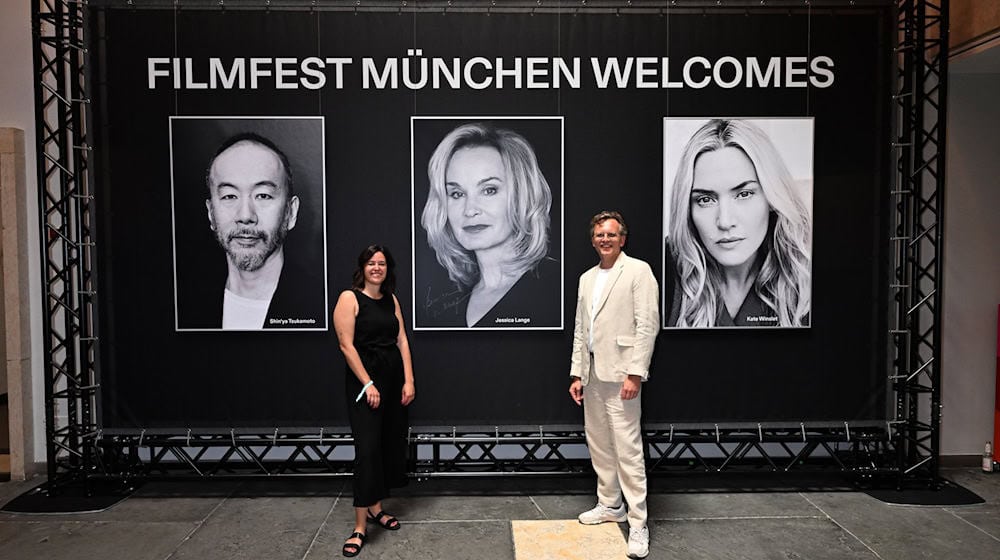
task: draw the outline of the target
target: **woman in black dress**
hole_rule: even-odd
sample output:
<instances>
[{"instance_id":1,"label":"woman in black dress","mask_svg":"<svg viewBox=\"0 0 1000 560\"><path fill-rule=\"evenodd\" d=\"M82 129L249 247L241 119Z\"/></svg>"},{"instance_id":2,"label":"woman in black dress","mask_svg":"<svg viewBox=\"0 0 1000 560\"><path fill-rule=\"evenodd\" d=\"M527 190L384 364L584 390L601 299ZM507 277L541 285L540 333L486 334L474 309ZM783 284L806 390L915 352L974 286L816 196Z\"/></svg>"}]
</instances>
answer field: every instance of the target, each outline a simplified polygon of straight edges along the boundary
<instances>
[{"instance_id":1,"label":"woman in black dress","mask_svg":"<svg viewBox=\"0 0 1000 560\"><path fill-rule=\"evenodd\" d=\"M395 280L395 264L390 252L384 247L373 245L363 250L358 258L358 266L353 275L352 289L341 292L333 314L335 330L347 364L345 383L348 413L354 439L356 457L353 484L355 519L354 531L342 547L344 556L357 556L365 542L367 521L372 520L388 530L400 529L400 522L382 509L382 499L389 497L389 489L406 485L407 416L405 407L414 399L415 393L411 359L399 303L394 294Z\"/></svg>"}]
</instances>

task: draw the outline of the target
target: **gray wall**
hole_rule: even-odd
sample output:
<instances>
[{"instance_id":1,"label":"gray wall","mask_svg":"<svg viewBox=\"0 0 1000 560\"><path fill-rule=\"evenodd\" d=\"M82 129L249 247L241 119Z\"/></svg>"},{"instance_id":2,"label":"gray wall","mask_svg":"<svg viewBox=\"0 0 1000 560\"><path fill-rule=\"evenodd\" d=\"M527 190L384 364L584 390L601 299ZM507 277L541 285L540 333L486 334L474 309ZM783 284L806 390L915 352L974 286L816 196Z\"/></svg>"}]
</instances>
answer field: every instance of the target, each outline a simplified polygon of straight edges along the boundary
<instances>
[{"instance_id":1,"label":"gray wall","mask_svg":"<svg viewBox=\"0 0 1000 560\"><path fill-rule=\"evenodd\" d=\"M25 459L27 463L45 460L44 428L44 392L42 380L42 364L38 357L42 354L40 264L37 227L37 182L35 169L34 78L32 57L31 2L26 0L0 2L0 84L0 126L19 128L25 132L25 149L27 196L23 202L28 220L27 240L28 244L27 264L30 286L31 346L33 391L34 398L31 404L34 420L34 454L28 448Z\"/></svg>"},{"instance_id":2,"label":"gray wall","mask_svg":"<svg viewBox=\"0 0 1000 560\"><path fill-rule=\"evenodd\" d=\"M1000 121L1000 45L952 63L949 75L945 218L944 303L942 357L942 397L944 405L940 454L949 455L982 453L985 441L992 439L996 373L997 307L1000 302L1000 153L996 132Z\"/></svg>"}]
</instances>

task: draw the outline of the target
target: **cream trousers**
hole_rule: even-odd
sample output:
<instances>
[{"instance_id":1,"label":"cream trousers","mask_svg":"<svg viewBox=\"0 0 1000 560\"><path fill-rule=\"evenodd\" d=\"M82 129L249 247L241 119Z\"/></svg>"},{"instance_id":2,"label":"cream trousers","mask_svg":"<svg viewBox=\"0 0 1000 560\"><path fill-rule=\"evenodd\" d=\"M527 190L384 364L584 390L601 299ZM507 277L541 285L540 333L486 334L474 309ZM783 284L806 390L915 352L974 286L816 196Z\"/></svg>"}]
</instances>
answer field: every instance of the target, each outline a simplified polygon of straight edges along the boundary
<instances>
[{"instance_id":1,"label":"cream trousers","mask_svg":"<svg viewBox=\"0 0 1000 560\"><path fill-rule=\"evenodd\" d=\"M646 526L647 514L646 503L647 485L640 424L641 408L641 388L639 396L630 400L622 400L620 396L621 383L600 381L595 374L584 388L584 414L587 443L598 483L597 490L599 503L610 508L621 504L622 496L628 505L628 520L631 528L640 528Z\"/></svg>"}]
</instances>

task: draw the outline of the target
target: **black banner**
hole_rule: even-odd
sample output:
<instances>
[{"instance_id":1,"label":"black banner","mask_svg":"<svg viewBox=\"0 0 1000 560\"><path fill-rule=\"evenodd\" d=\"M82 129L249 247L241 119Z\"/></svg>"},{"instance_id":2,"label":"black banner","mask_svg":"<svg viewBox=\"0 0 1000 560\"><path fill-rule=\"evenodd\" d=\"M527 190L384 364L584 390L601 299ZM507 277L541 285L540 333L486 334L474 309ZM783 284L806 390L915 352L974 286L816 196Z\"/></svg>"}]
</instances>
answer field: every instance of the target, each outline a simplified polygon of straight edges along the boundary
<instances>
[{"instance_id":1,"label":"black banner","mask_svg":"<svg viewBox=\"0 0 1000 560\"><path fill-rule=\"evenodd\" d=\"M810 298L807 329L666 329L660 332L644 397L645 422L804 421L881 419L885 414L887 215L891 12L868 7L829 11L756 10L666 14L426 13L92 8L97 217L99 250L101 407L105 428L346 426L342 377L346 372L329 316L338 293L348 287L359 250L373 242L388 246L396 256L399 297L410 334L417 391L410 418L417 425L579 424L583 418L567 393L577 278L597 261L587 234L588 219L601 209L620 209L628 222L627 254L648 261L661 282L664 277L664 123L677 118L799 119L812 130ZM547 238L535 238L536 256L509 294L530 277L528 316L519 308L488 317L496 328L478 328L484 315L462 308L442 331L427 312L437 295L470 288L453 284L420 223L429 196L428 167L432 154L449 132L477 122L512 131L528 142L549 190ZM256 201L281 201L270 222L218 231L224 212L209 199L221 186L242 184L212 171L225 140L244 131L266 137L289 159L294 190L275 177ZM293 311L277 317L305 322L251 323L232 331L212 323L187 322L185 309L212 310L239 273L273 266L276 251L312 275L295 292L325 299L320 313ZM477 235L494 222L458 225ZM509 208L497 224L515 223Z\"/></svg>"}]
</instances>

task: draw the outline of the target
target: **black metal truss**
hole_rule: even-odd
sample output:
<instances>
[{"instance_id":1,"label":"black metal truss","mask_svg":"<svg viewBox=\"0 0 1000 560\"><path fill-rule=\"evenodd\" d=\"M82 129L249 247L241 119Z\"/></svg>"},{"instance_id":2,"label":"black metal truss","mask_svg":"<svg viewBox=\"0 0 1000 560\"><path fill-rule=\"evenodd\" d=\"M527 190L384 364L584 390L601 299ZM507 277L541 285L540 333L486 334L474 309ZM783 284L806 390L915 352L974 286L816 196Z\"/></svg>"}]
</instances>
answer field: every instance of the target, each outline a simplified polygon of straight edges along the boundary
<instances>
[{"instance_id":1,"label":"black metal truss","mask_svg":"<svg viewBox=\"0 0 1000 560\"><path fill-rule=\"evenodd\" d=\"M898 0L896 90L893 99L897 129L893 145L897 152L895 180L892 190L892 211L893 274L890 289L890 332L894 350L891 379L895 398L892 441L896 442L897 468L900 477L934 480L938 474L940 423L940 375L943 221L948 35L948 0Z\"/></svg>"},{"instance_id":2,"label":"black metal truss","mask_svg":"<svg viewBox=\"0 0 1000 560\"><path fill-rule=\"evenodd\" d=\"M159 433L103 436L101 443L104 473L129 479L152 477L247 477L285 475L343 476L352 473L353 437L344 431L309 433L238 433L234 430L227 434ZM590 463L582 458L572 459L564 455L562 445L584 443L583 433L576 429L504 431L497 426L490 431L410 431L409 438L411 475L416 477L496 475L505 474L567 474L583 472Z\"/></svg>"},{"instance_id":3,"label":"black metal truss","mask_svg":"<svg viewBox=\"0 0 1000 560\"><path fill-rule=\"evenodd\" d=\"M89 173L88 112L89 106L86 36L87 2L63 0L35 0L33 4L36 127L43 307L43 349L48 479L53 481L84 476L93 469L95 443L97 435L95 366L96 361L94 264L93 257L92 215Z\"/></svg>"},{"instance_id":4,"label":"black metal truss","mask_svg":"<svg viewBox=\"0 0 1000 560\"><path fill-rule=\"evenodd\" d=\"M351 461L338 451L349 449L353 442L348 434L225 433L105 434L100 431L96 410L97 360L96 290L90 164L87 26L88 3L78 0L40 0L33 3L40 231L42 254L45 399L48 475L52 484L105 477L196 476L348 475ZM892 262L890 350L893 354L891 379L896 413L886 426L703 426L649 429L643 434L651 473L679 470L783 472L820 467L868 476L890 474L902 479L933 478L937 475L940 393L940 296L948 1L898 0L894 148L898 150L892 192ZM524 430L505 426L487 430L428 430L411 433L412 474L419 477L575 474L588 471L590 463L573 452L586 441L580 428ZM577 9L637 11L673 9L670 2L582 2ZM536 10L539 2L500 2L500 9ZM333 9L345 8L345 2L325 1L309 3ZM389 9L391 2L366 2L363 9ZM839 4L832 0L799 3L805 8ZM717 4L683 0L677 8ZM722 8L758 3L729 0ZM120 6L120 2L91 1L92 5ZM464 2L448 3L442 9L463 8ZM275 0L274 7L302 5ZM549 12L553 4L546 1L540 9ZM797 4L775 1L767 6ZM437 4L421 1L421 9Z\"/></svg>"},{"instance_id":5,"label":"black metal truss","mask_svg":"<svg viewBox=\"0 0 1000 560\"><path fill-rule=\"evenodd\" d=\"M653 474L680 471L724 472L757 471L782 473L792 471L822 469L869 477L895 472L894 464L884 462L889 444L885 425L871 424L852 427L846 423L832 427L828 425L810 427L800 423L793 426L764 426L760 424L737 426L670 426L644 429L643 437L648 471ZM586 436L578 429L548 429L540 426L536 429L502 433L497 427L493 432L434 432L418 434L410 440L418 448L430 448L416 463L416 476L464 476L510 474L577 474L590 472L589 460L582 454Z\"/></svg>"},{"instance_id":6,"label":"black metal truss","mask_svg":"<svg viewBox=\"0 0 1000 560\"><path fill-rule=\"evenodd\" d=\"M766 472L781 473L819 470L854 476L861 479L896 473L888 427L879 424L806 426L801 424L782 426L667 426L643 431L648 471L653 474L677 471L700 472ZM232 429L229 433L120 433L99 438L100 473L127 481L161 477L179 478L301 476L347 476L352 471L353 439L346 431L307 433L239 433ZM410 473L415 478L577 475L591 472L585 449L585 436L579 427L539 427L508 429L420 429L409 433Z\"/></svg>"},{"instance_id":7,"label":"black metal truss","mask_svg":"<svg viewBox=\"0 0 1000 560\"><path fill-rule=\"evenodd\" d=\"M295 475L321 475L346 476L351 474L351 461L335 456L340 448L352 449L353 441L349 434L341 433L302 435L273 433L269 435L237 434L233 431L228 434L145 435L103 437L101 441L102 472L108 476L130 480L152 477L217 477Z\"/></svg>"},{"instance_id":8,"label":"black metal truss","mask_svg":"<svg viewBox=\"0 0 1000 560\"><path fill-rule=\"evenodd\" d=\"M760 424L725 428L721 426L661 429L643 434L647 449L648 469L651 473L676 471L735 472L765 472L782 473L798 471L831 470L865 479L879 477L895 472L895 464L886 461L886 456L891 457L888 426L875 424L852 425L845 423L837 425L807 426L804 422L797 425L764 427Z\"/></svg>"}]
</instances>

